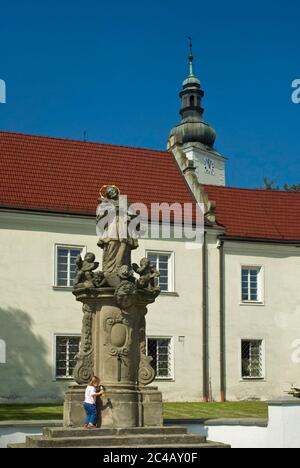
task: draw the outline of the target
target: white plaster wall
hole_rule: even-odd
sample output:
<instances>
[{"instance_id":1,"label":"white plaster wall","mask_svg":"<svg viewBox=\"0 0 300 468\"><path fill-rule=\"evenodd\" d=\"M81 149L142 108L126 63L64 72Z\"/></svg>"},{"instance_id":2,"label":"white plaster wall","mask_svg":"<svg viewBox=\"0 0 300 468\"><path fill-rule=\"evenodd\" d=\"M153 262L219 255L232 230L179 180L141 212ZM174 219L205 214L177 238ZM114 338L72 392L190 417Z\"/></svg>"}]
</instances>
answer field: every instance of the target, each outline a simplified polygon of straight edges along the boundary
<instances>
[{"instance_id":1,"label":"white plaster wall","mask_svg":"<svg viewBox=\"0 0 300 468\"><path fill-rule=\"evenodd\" d=\"M249 448L300 448L300 404L297 406L269 406L269 420L268 427L262 427L254 426L252 427L239 425L239 426L226 425L214 426L200 426L190 425L188 428L189 432L195 433L207 436L208 440L212 440L231 445L232 449Z\"/></svg>"},{"instance_id":2,"label":"white plaster wall","mask_svg":"<svg viewBox=\"0 0 300 468\"><path fill-rule=\"evenodd\" d=\"M22 427L18 428L12 427L5 428L0 428L0 448L7 448L7 445L10 444L25 443L26 437L29 436L41 435L42 433L41 428L32 428Z\"/></svg>"},{"instance_id":3,"label":"white plaster wall","mask_svg":"<svg viewBox=\"0 0 300 468\"><path fill-rule=\"evenodd\" d=\"M206 436L208 440L231 445L231 449L250 448L266 448L267 430L266 428L254 426L254 427L245 426L223 425L218 426L188 425L188 432L201 435Z\"/></svg>"},{"instance_id":4,"label":"white plaster wall","mask_svg":"<svg viewBox=\"0 0 300 468\"><path fill-rule=\"evenodd\" d=\"M295 247L275 245L238 243L226 243L225 269L226 283L226 356L227 384L227 396L228 400L249 398L272 399L289 390L292 384L300 385L300 361L299 357L300 337L300 290L299 286L300 266L300 249ZM241 377L241 365L240 344L242 339L263 339L265 347L265 379L261 381L243 381ZM241 305L241 265L262 265L264 275L264 296L262 305Z\"/></svg>"},{"instance_id":5,"label":"white plaster wall","mask_svg":"<svg viewBox=\"0 0 300 468\"><path fill-rule=\"evenodd\" d=\"M94 220L36 215L26 215L1 212L0 217L0 241L2 248L0 260L0 339L5 340L7 347L7 364L0 364L0 402L61 401L68 383L55 381L53 374L54 362L54 333L80 334L82 319L81 304L77 303L69 290L54 290L54 260L55 244L81 245L96 253L101 262L101 252L96 245L97 241ZM175 277L175 290L178 296L162 296L149 308L148 321L148 335L173 337L174 349L175 381L159 382L158 385L166 400L176 400L193 401L201 399L201 250L187 250L183 241L141 240L139 249L134 252L133 260L137 261L144 256L146 250L154 250L174 252ZM178 336L185 336L184 342L179 342Z\"/></svg>"}]
</instances>

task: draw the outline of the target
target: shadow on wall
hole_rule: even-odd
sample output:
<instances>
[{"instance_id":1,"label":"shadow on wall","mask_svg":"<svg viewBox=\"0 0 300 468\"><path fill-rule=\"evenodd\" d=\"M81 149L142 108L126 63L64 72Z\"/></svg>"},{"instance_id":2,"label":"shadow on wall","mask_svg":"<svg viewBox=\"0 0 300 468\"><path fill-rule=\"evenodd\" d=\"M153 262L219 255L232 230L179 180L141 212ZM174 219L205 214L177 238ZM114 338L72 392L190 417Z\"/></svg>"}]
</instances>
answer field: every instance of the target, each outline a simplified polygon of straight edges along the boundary
<instances>
[{"instance_id":1,"label":"shadow on wall","mask_svg":"<svg viewBox=\"0 0 300 468\"><path fill-rule=\"evenodd\" d=\"M49 402L62 401L64 388L52 381L52 369L47 360L48 351L45 343L43 339L35 334L32 329L33 321L29 314L21 310L12 308L4 309L0 307L0 338L2 342L1 350L2 358L0 361L0 403L14 403ZM6 345L4 350L3 341Z\"/></svg>"}]
</instances>

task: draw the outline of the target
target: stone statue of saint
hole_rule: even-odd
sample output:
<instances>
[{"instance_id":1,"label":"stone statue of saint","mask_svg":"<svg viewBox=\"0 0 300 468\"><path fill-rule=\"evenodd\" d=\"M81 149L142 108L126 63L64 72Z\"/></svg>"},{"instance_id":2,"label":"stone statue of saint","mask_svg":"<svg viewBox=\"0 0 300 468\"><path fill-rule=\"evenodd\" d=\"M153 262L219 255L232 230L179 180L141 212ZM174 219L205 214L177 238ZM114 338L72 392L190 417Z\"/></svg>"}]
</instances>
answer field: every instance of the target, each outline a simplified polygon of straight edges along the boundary
<instances>
[{"instance_id":1,"label":"stone statue of saint","mask_svg":"<svg viewBox=\"0 0 300 468\"><path fill-rule=\"evenodd\" d=\"M97 212L97 228L99 236L98 246L103 250L103 261L102 270L107 280L111 277L117 275L119 269L124 265L131 266L131 251L138 248L138 242L137 237L130 232L129 225L132 219L138 215L129 212L126 203L126 208L120 205L120 192L117 186L111 185L102 187L100 191L99 206Z\"/></svg>"}]
</instances>

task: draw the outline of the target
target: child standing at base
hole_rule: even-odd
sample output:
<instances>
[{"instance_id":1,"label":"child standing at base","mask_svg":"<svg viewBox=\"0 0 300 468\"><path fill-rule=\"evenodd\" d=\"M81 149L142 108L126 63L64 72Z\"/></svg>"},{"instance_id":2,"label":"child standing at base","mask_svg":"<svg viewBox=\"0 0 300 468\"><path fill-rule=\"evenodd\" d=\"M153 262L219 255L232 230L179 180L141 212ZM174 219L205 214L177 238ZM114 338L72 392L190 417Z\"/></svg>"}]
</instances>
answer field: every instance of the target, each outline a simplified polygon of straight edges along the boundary
<instances>
[{"instance_id":1,"label":"child standing at base","mask_svg":"<svg viewBox=\"0 0 300 468\"><path fill-rule=\"evenodd\" d=\"M98 377L94 376L87 387L85 393L85 400L83 406L86 413L86 417L84 427L89 428L97 428L97 413L96 398L103 395L103 390L96 391L100 384L100 380Z\"/></svg>"}]
</instances>

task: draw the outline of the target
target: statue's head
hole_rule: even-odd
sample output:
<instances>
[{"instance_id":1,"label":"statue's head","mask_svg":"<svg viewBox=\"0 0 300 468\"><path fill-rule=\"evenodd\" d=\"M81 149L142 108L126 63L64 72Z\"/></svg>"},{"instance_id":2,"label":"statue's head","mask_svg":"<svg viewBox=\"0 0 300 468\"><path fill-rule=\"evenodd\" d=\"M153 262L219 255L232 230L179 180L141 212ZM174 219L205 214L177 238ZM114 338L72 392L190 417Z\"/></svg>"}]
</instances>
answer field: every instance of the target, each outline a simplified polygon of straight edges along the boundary
<instances>
[{"instance_id":1,"label":"statue's head","mask_svg":"<svg viewBox=\"0 0 300 468\"><path fill-rule=\"evenodd\" d=\"M112 186L108 186L106 189L106 195L108 199L110 199L114 200L118 199L119 195L119 191L117 187L113 185Z\"/></svg>"},{"instance_id":2,"label":"statue's head","mask_svg":"<svg viewBox=\"0 0 300 468\"><path fill-rule=\"evenodd\" d=\"M93 263L94 262L96 257L95 256L93 253L88 253L85 255L85 259L84 260L90 263Z\"/></svg>"},{"instance_id":3,"label":"statue's head","mask_svg":"<svg viewBox=\"0 0 300 468\"><path fill-rule=\"evenodd\" d=\"M147 258L143 258L140 262L140 266L144 268L147 267L149 267L151 264L150 260Z\"/></svg>"},{"instance_id":4,"label":"statue's head","mask_svg":"<svg viewBox=\"0 0 300 468\"><path fill-rule=\"evenodd\" d=\"M124 280L130 278L133 274L133 273L130 267L126 265L122 265L119 269L118 272L118 276L122 279Z\"/></svg>"}]
</instances>

